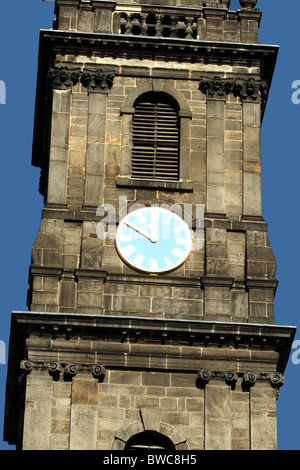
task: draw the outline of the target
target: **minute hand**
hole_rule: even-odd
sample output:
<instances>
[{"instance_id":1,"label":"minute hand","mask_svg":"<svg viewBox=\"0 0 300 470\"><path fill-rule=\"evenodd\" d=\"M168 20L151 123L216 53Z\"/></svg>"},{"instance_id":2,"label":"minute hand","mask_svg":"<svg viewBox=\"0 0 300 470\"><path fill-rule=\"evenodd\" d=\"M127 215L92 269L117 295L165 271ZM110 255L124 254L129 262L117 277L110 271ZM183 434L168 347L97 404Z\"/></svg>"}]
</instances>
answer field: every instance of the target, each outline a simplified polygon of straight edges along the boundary
<instances>
[{"instance_id":1,"label":"minute hand","mask_svg":"<svg viewBox=\"0 0 300 470\"><path fill-rule=\"evenodd\" d=\"M157 241L157 240L152 234L147 232L141 228L130 222L125 222L125 226L126 224L127 226L140 234L151 241L152 243L156 243Z\"/></svg>"}]
</instances>

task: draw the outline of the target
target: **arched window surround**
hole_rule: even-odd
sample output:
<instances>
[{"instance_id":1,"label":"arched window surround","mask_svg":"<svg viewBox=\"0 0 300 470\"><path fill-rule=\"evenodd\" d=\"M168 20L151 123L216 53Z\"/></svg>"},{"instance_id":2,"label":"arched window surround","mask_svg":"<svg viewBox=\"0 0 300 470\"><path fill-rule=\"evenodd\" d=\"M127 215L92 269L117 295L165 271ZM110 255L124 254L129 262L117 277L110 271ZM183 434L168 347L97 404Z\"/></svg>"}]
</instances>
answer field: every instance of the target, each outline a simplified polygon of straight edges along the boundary
<instances>
[{"instance_id":1,"label":"arched window surround","mask_svg":"<svg viewBox=\"0 0 300 470\"><path fill-rule=\"evenodd\" d=\"M131 441L135 439L135 437L144 433L148 431L154 431L158 433L163 435L166 439L170 441L175 450L189 450L185 436L176 428L166 423L164 423L159 420L159 424L157 425L156 429L150 429L144 425L143 420L139 421L136 421L125 426L117 432L115 436L111 445L111 450L125 450L129 446Z\"/></svg>"},{"instance_id":2,"label":"arched window surround","mask_svg":"<svg viewBox=\"0 0 300 470\"><path fill-rule=\"evenodd\" d=\"M172 86L161 79L154 79L146 84L138 87L129 93L125 99L121 109L122 123L121 167L121 176L117 178L117 186L154 188L167 190L168 189L178 191L189 192L193 192L193 183L189 173L190 145L190 123L192 116L191 110L187 100L183 94ZM178 181L169 181L153 180L145 181L141 179L140 181L131 178L132 135L132 121L135 110L134 106L139 97L149 92L162 93L169 95L177 102L179 111L178 112L180 123L180 141L179 158L180 164Z\"/></svg>"}]
</instances>

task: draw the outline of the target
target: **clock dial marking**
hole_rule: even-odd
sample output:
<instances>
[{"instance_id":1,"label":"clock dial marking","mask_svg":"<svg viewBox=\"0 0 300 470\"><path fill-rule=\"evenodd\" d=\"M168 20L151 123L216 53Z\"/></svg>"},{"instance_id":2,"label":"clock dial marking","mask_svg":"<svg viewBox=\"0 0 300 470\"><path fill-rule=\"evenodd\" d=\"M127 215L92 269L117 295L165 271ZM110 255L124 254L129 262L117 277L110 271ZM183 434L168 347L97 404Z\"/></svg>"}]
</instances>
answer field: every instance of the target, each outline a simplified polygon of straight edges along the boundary
<instances>
[{"instance_id":1,"label":"clock dial marking","mask_svg":"<svg viewBox=\"0 0 300 470\"><path fill-rule=\"evenodd\" d=\"M172 250L172 254L177 257L179 258L180 257L185 256L185 252L182 251L177 248L175 248Z\"/></svg>"},{"instance_id":2,"label":"clock dial marking","mask_svg":"<svg viewBox=\"0 0 300 470\"><path fill-rule=\"evenodd\" d=\"M188 239L182 238L176 238L176 244L184 245L188 245L189 241Z\"/></svg>"},{"instance_id":3,"label":"clock dial marking","mask_svg":"<svg viewBox=\"0 0 300 470\"><path fill-rule=\"evenodd\" d=\"M143 263L144 259L144 256L142 254L138 254L136 258L134 259L133 264L137 266L137 267L141 267Z\"/></svg>"},{"instance_id":4,"label":"clock dial marking","mask_svg":"<svg viewBox=\"0 0 300 470\"><path fill-rule=\"evenodd\" d=\"M172 214L170 214L166 219L165 218L163 222L165 225L169 223L172 217Z\"/></svg>"},{"instance_id":5,"label":"clock dial marking","mask_svg":"<svg viewBox=\"0 0 300 470\"><path fill-rule=\"evenodd\" d=\"M173 229L174 234L175 233L176 233L183 230L183 227L181 225L179 225L177 226Z\"/></svg>"},{"instance_id":6,"label":"clock dial marking","mask_svg":"<svg viewBox=\"0 0 300 470\"><path fill-rule=\"evenodd\" d=\"M123 254L128 257L130 257L135 251L135 247L132 245L130 245L124 248L123 249Z\"/></svg>"},{"instance_id":7,"label":"clock dial marking","mask_svg":"<svg viewBox=\"0 0 300 470\"><path fill-rule=\"evenodd\" d=\"M156 259L151 258L150 261L150 270L154 272L157 272L158 271L158 267Z\"/></svg>"},{"instance_id":8,"label":"clock dial marking","mask_svg":"<svg viewBox=\"0 0 300 470\"><path fill-rule=\"evenodd\" d=\"M119 241L124 242L130 242L132 241L132 237L129 233L128 235L124 233L120 233L119 237L118 238Z\"/></svg>"},{"instance_id":9,"label":"clock dial marking","mask_svg":"<svg viewBox=\"0 0 300 470\"><path fill-rule=\"evenodd\" d=\"M164 257L165 265L166 263L167 268L172 269L173 267L173 265L170 260L166 257Z\"/></svg>"}]
</instances>

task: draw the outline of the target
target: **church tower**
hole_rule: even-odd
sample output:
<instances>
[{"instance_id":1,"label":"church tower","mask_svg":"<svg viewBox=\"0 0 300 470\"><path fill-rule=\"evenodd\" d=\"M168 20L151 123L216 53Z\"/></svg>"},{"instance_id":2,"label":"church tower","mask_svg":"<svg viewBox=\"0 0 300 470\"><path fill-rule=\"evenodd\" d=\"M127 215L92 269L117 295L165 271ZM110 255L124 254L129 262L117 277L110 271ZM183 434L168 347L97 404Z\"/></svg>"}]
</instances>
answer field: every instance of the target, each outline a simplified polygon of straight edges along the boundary
<instances>
[{"instance_id":1,"label":"church tower","mask_svg":"<svg viewBox=\"0 0 300 470\"><path fill-rule=\"evenodd\" d=\"M276 449L276 404L295 329L275 324L274 307L276 261L268 240L268 228L261 212L261 164L260 143L261 125L278 52L277 47L258 44L258 33L261 17L256 0L240 0L241 9L230 11L230 0L56 0L53 30L41 30L32 165L41 168L40 191L44 199L40 228L33 245L29 275L28 312L12 312L5 422L5 440L23 450L125 450L143 448L177 450L243 450Z\"/></svg>"}]
</instances>

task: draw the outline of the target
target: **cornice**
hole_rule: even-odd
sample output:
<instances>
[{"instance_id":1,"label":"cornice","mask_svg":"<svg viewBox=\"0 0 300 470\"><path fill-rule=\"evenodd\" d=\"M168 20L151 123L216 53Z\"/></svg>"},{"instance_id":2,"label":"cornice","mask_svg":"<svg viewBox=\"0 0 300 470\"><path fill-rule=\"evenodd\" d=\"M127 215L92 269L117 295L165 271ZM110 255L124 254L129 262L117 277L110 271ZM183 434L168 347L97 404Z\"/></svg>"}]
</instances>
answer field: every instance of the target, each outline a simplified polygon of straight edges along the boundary
<instances>
[{"instance_id":1,"label":"cornice","mask_svg":"<svg viewBox=\"0 0 300 470\"><path fill-rule=\"evenodd\" d=\"M231 344L236 348L242 345L251 348L256 347L260 348L268 346L270 350L277 350L280 356L278 370L283 371L288 357L285 353L291 345L295 334L296 328L292 326L283 326L263 324L232 322L223 322L199 320L191 320L121 316L90 314L41 312L12 312L12 329L14 334L18 336L27 336L32 332L39 332L39 334L61 335L70 338L73 333L86 335L88 331L90 337L99 338L104 330L106 340L120 342L129 342L134 338L135 344L137 337L147 339L150 345L152 339L156 343L159 338L164 342L176 346L177 340L181 344L183 339L187 340L187 344L197 346L208 346L212 344Z\"/></svg>"},{"instance_id":2,"label":"cornice","mask_svg":"<svg viewBox=\"0 0 300 470\"><path fill-rule=\"evenodd\" d=\"M275 64L279 47L275 45L268 45L234 42L200 40L196 39L166 38L150 36L127 35L56 30L41 30L40 37L41 47L46 47L48 51L65 52L72 54L85 53L103 57L147 58L151 59L158 57L162 60L166 58L188 62L221 63L233 62L236 64L248 62L257 63L261 61L265 64L265 68L272 69Z\"/></svg>"}]
</instances>

